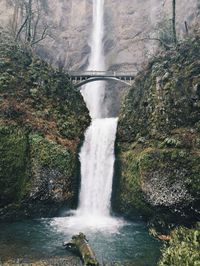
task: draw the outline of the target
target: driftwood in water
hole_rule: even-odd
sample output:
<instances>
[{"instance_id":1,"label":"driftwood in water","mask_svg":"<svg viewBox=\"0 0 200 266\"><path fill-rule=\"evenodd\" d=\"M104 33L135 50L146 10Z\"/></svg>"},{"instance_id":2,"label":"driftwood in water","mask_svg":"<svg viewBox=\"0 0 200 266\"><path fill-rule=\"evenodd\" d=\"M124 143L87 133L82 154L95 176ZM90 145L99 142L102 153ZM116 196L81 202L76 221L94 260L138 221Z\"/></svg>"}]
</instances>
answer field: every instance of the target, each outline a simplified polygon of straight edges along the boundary
<instances>
[{"instance_id":1,"label":"driftwood in water","mask_svg":"<svg viewBox=\"0 0 200 266\"><path fill-rule=\"evenodd\" d=\"M80 234L76 235L73 236L71 241L67 243L64 243L64 246L68 249L74 252L78 252L81 257L83 261L84 265L91 266L98 266L99 264L96 258L95 254L91 248L86 237L83 233L78 233Z\"/></svg>"}]
</instances>

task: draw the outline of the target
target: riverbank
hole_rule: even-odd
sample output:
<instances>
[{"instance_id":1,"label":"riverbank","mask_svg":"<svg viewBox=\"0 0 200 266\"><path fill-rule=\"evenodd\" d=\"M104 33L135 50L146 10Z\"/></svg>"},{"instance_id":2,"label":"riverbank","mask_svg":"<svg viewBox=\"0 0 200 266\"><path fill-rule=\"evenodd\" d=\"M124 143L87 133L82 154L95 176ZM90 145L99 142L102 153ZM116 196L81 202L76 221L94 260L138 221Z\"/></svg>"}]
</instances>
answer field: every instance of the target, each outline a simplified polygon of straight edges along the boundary
<instances>
[{"instance_id":1,"label":"riverbank","mask_svg":"<svg viewBox=\"0 0 200 266\"><path fill-rule=\"evenodd\" d=\"M82 266L81 260L77 258L72 256L68 256L61 258L62 257L57 257L48 259L36 260L19 259L13 260L9 260L4 262L0 262L0 266L8 266L12 265L19 266L25 266L23 265L30 266L68 266Z\"/></svg>"}]
</instances>

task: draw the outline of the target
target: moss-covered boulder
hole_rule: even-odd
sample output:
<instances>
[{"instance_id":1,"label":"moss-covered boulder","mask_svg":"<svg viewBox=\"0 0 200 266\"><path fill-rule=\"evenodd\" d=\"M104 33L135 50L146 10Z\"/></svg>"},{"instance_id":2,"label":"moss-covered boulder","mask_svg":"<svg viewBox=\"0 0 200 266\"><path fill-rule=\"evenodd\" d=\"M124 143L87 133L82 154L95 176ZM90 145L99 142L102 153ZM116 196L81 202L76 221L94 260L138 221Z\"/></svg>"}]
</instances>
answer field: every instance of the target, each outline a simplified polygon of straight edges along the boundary
<instances>
[{"instance_id":1,"label":"moss-covered boulder","mask_svg":"<svg viewBox=\"0 0 200 266\"><path fill-rule=\"evenodd\" d=\"M28 174L27 164L29 159L27 158L28 144L28 139L27 135L23 133L21 129L14 131L8 129L8 127L4 127L0 126L0 152L1 156L0 163L0 205L1 207L11 202L20 200L22 196L27 174Z\"/></svg>"},{"instance_id":2,"label":"moss-covered boulder","mask_svg":"<svg viewBox=\"0 0 200 266\"><path fill-rule=\"evenodd\" d=\"M116 176L114 180L113 206L115 210L128 215L132 217L135 213L148 217L154 216L160 213L173 222L176 220L189 220L193 221L198 220L200 191L200 148L199 144L200 136L200 63L200 38L196 37L188 40L175 49L165 53L161 56L153 59L144 70L140 72L136 78L133 86L126 95L121 108L117 136L116 151L117 155L116 164Z\"/></svg>"},{"instance_id":3,"label":"moss-covered boulder","mask_svg":"<svg viewBox=\"0 0 200 266\"><path fill-rule=\"evenodd\" d=\"M79 171L78 151L86 129L90 121L88 111L80 93L74 90L66 74L53 69L46 63L35 56L28 47L23 47L14 41L6 33L1 33L0 38L0 142L0 151L1 155L0 162L0 208L1 219L11 219L24 216L27 217L35 217L55 215L60 207L72 207L76 204L79 181L78 175Z\"/></svg>"}]
</instances>

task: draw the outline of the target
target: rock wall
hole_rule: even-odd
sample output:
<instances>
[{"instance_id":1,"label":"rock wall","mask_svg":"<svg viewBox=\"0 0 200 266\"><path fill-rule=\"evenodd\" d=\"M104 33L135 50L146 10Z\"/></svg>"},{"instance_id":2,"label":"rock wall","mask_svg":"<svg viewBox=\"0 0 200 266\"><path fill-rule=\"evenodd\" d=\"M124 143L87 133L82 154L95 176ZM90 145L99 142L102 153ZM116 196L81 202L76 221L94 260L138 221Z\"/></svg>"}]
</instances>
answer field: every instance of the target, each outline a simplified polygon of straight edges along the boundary
<instances>
[{"instance_id":1,"label":"rock wall","mask_svg":"<svg viewBox=\"0 0 200 266\"><path fill-rule=\"evenodd\" d=\"M165 35L169 35L170 30L169 26L171 17L171 0L164 1L158 0L105 0L105 29L104 48L106 59L106 65L108 69L115 70L138 71L143 63L148 61L150 57L156 53L159 42L148 38L154 38L159 36L164 29ZM45 25L48 25L48 37L44 40L35 46L38 55L55 66L61 68L68 70L84 70L87 68L90 51L90 38L92 22L92 0L41 0L41 18L38 27L38 32L42 32ZM199 0L177 0L177 31L180 38L185 34L185 30L184 21L188 23L189 32L199 10ZM126 89L122 84L110 82L108 84L105 99L105 116L117 116L122 95ZM0 0L0 20L2 25L7 23L11 26L13 10L16 1ZM23 21L18 19L18 30Z\"/></svg>"},{"instance_id":2,"label":"rock wall","mask_svg":"<svg viewBox=\"0 0 200 266\"><path fill-rule=\"evenodd\" d=\"M199 102L198 58L199 44L194 42L195 47L192 51L190 44L182 47L178 54L169 54L164 58L154 62L146 71L141 73L135 84L135 89L130 90L120 113L118 139L120 152L118 156L120 178L115 182L120 182L120 189L115 195L116 209L124 213L128 212L133 213L143 209L144 215L149 215L156 206L174 207L172 203L181 211L178 206L184 200L193 209L197 208L190 203L198 197L193 190L192 181L187 183L188 178L198 178L199 154L198 156L199 135L198 122ZM171 16L171 1L165 1L165 7L161 0L123 0L105 0L105 34L104 43L107 67L114 70L137 70L157 49L157 43L146 40L138 42L137 38L145 38L149 36L156 36L157 26L165 16L168 21ZM41 71L40 63L30 63L28 59L20 55L24 64L28 66L28 72L31 78L22 88L31 85L27 96L32 99L28 104L30 110L36 113L35 117L24 112L24 106L19 106L19 110L15 108L14 99L8 103L9 108L3 103L3 116L14 117L20 123L24 113L28 118L28 127L35 128L44 133L44 155L46 151L46 140L52 140L61 145L77 146L88 119L80 114L87 113L82 104L78 94L71 95L67 105L61 103L63 82L70 86L65 78L56 74L57 80L51 80L54 86L50 86L47 80L49 76ZM72 70L83 69L87 67L90 50L89 44L92 19L92 0L46 0L41 2L42 14L39 26L41 31L46 23L49 27L49 36L35 47L36 51L42 58L58 67ZM184 21L188 22L189 30L199 11L199 0L177 0L177 29L179 36L184 35ZM117 114L119 103L120 88L114 83L108 90L105 98L108 107L107 114L113 116ZM14 1L0 0L1 24L11 29ZM12 69L3 74L0 81L2 88L9 86L14 89L21 80L20 74L21 69L13 71ZM36 176L48 176L49 170L42 166L37 168L37 163L33 162L33 170L38 169ZM57 108L49 108L48 98L43 102L47 94L55 89L58 96L55 104L52 97L49 106ZM19 142L24 141L19 148L26 151L26 137L21 133ZM25 162L22 155L19 165L19 172L22 171L22 181L25 174L23 166ZM46 185L50 194L52 193L50 182L54 182L54 172ZM35 139L28 135L28 142L41 143L40 135ZM41 100L39 87L42 85L45 89ZM36 177L34 187L43 186ZM170 200L163 195L167 193L173 195ZM51 123L46 123L46 117L48 122L56 120L56 127ZM180 165L183 160L186 168L180 169ZM38 129L37 119L43 127ZM184 179L173 183L180 176ZM18 18L18 27L23 23ZM54 191L60 191L59 184ZM178 185L182 189L176 193ZM156 194L152 195L152 186ZM25 98L19 96L19 101ZM66 144L65 138L70 139ZM66 112L68 116L62 114ZM50 131L45 129L50 127ZM161 175L166 177L161 179ZM158 192L162 190L163 194ZM72 108L76 107L76 111ZM191 173L189 169L193 169Z\"/></svg>"},{"instance_id":3,"label":"rock wall","mask_svg":"<svg viewBox=\"0 0 200 266\"><path fill-rule=\"evenodd\" d=\"M188 220L192 221L198 220L199 215L200 175L200 164L199 147L200 133L199 129L200 117L200 71L199 67L200 39L197 37L193 39L186 41L176 50L167 52L162 56L155 58L149 63L147 68L139 73L136 79L133 87L127 94L120 111L117 140L117 155L116 166L117 174L114 183L115 188L113 198L114 209L131 216L142 212L145 217L161 214L174 221L177 220L184 222Z\"/></svg>"},{"instance_id":4,"label":"rock wall","mask_svg":"<svg viewBox=\"0 0 200 266\"><path fill-rule=\"evenodd\" d=\"M78 151L86 129L90 121L88 111L80 93L74 90L71 86L66 75L60 72L54 70L45 63L36 57L28 50L16 43L9 37L5 34L0 34L0 55L1 59L0 78L0 152L1 156L0 165L0 220L9 220L33 217L45 217L58 214L60 207L70 208L75 207L78 196L79 180L79 172Z\"/></svg>"},{"instance_id":5,"label":"rock wall","mask_svg":"<svg viewBox=\"0 0 200 266\"><path fill-rule=\"evenodd\" d=\"M171 17L171 1L150 0L105 0L105 53L108 68L130 70L136 69L146 60L148 56L154 52L156 46L154 42L146 40L140 41L135 41L148 36L155 36L158 30L158 23L165 19L169 20ZM41 2L41 9L40 30L44 24L49 25L49 37L39 44L37 48L39 54L44 58L56 65L61 61L64 65L66 69L85 69L87 65L90 48L89 48L92 19L92 0L46 0ZM185 31L184 21L188 23L189 29L197 14L200 6L199 0L177 0L177 29L180 36L184 35ZM0 18L1 24L11 24L13 12L13 8L16 3L15 1L0 0L1 13ZM19 21L18 29L21 22Z\"/></svg>"}]
</instances>

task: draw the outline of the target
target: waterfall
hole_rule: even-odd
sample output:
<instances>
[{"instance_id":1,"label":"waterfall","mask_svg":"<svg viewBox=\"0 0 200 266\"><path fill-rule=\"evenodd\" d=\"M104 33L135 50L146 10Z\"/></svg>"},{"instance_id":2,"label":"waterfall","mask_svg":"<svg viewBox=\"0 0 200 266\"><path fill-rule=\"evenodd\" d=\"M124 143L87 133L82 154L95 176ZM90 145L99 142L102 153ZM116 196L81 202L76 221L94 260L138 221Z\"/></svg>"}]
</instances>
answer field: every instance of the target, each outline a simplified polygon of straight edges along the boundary
<instances>
[{"instance_id":1,"label":"waterfall","mask_svg":"<svg viewBox=\"0 0 200 266\"><path fill-rule=\"evenodd\" d=\"M83 96L90 113L92 120L91 124L86 132L83 146L80 153L81 171L81 186L79 198L79 206L77 212L80 217L84 217L90 225L97 226L102 223L105 225L108 221L108 219L113 220L110 216L110 204L112 189L112 185L114 161L114 147L117 124L117 118L103 118L103 111L102 113L105 90L105 83L99 81L86 85L82 92ZM105 64L103 48L104 26L104 0L93 0L93 25L91 45L91 54L89 60L88 70L105 71Z\"/></svg>"},{"instance_id":2,"label":"waterfall","mask_svg":"<svg viewBox=\"0 0 200 266\"><path fill-rule=\"evenodd\" d=\"M92 120L91 124L85 134L85 139L79 155L81 166L81 184L78 209L74 212L74 216L68 217L66 221L62 225L67 229L78 231L89 228L89 230L96 229L114 231L123 222L118 219L111 217L110 212L110 207L112 188L114 161L114 147L118 118L108 118L104 117L103 113L105 90L105 83L101 81L88 84L84 87L81 92L83 96L90 113ZM93 25L91 43L91 54L89 60L88 70L99 71L105 71L105 63L103 49L104 25L104 0L93 0Z\"/></svg>"},{"instance_id":3,"label":"waterfall","mask_svg":"<svg viewBox=\"0 0 200 266\"><path fill-rule=\"evenodd\" d=\"M114 146L117 123L117 118L105 118L103 119L94 119L91 125L88 129L85 136L85 141L81 150L80 156L81 166L81 180L80 203L78 211L82 214L88 216L97 216L97 220L100 217L110 216L110 198L112 190L112 183L114 160Z\"/></svg>"},{"instance_id":4,"label":"waterfall","mask_svg":"<svg viewBox=\"0 0 200 266\"><path fill-rule=\"evenodd\" d=\"M88 71L92 70L93 71L105 71L105 61L103 49L104 26L104 0L93 0L93 21L92 38L90 46L91 46L91 52L90 56L89 61ZM101 81L101 82L90 83L81 91L85 101L90 113L91 118L100 118L104 115L102 115L103 104L105 89L105 83Z\"/></svg>"}]
</instances>

